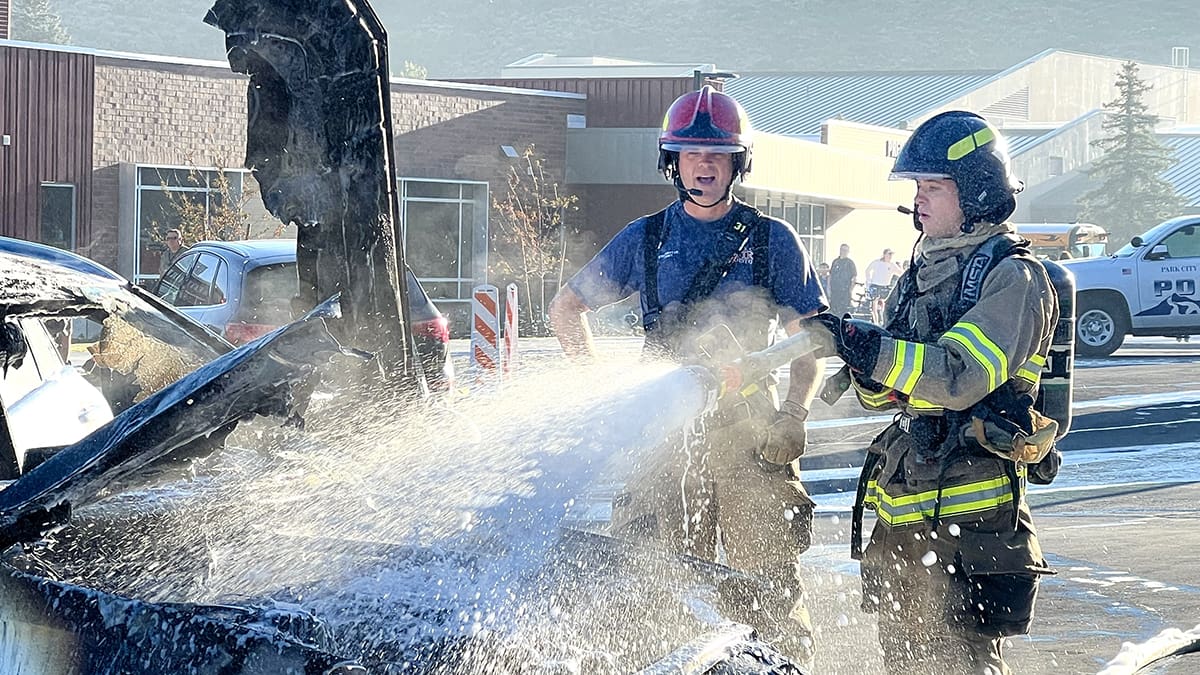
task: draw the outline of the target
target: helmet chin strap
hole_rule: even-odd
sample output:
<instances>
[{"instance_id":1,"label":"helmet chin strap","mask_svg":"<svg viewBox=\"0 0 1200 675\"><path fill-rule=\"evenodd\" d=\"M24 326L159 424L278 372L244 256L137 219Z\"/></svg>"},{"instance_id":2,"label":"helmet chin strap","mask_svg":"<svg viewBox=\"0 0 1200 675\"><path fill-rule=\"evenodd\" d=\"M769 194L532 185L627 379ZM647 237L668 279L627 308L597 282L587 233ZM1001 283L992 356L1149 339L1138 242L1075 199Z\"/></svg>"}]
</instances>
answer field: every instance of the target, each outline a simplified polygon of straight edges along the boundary
<instances>
[{"instance_id":1,"label":"helmet chin strap","mask_svg":"<svg viewBox=\"0 0 1200 675\"><path fill-rule=\"evenodd\" d=\"M714 207L727 201L730 197L733 181L732 177L721 198L710 204L702 204L693 197L704 194L701 190L685 187L679 174L676 172L674 179L674 184L680 196L680 199L684 201L690 201L700 207L705 209Z\"/></svg>"}]
</instances>

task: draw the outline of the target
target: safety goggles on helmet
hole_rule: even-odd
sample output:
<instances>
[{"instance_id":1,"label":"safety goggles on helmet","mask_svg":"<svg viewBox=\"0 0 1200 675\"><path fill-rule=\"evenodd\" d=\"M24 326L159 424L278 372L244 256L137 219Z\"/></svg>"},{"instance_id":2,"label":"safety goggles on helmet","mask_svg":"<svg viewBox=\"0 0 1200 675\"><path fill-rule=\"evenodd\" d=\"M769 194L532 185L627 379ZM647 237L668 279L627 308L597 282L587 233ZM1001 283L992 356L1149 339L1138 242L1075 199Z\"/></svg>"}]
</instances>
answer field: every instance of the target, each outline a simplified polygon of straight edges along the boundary
<instances>
[{"instance_id":1,"label":"safety goggles on helmet","mask_svg":"<svg viewBox=\"0 0 1200 675\"><path fill-rule=\"evenodd\" d=\"M945 173L926 172L910 171L892 171L889 175L889 180L928 180L953 179L952 175Z\"/></svg>"},{"instance_id":2,"label":"safety goggles on helmet","mask_svg":"<svg viewBox=\"0 0 1200 675\"><path fill-rule=\"evenodd\" d=\"M666 142L660 143L660 149L675 152L696 152L733 153L745 152L747 148L741 145L706 145L698 144L693 141L688 143Z\"/></svg>"}]
</instances>

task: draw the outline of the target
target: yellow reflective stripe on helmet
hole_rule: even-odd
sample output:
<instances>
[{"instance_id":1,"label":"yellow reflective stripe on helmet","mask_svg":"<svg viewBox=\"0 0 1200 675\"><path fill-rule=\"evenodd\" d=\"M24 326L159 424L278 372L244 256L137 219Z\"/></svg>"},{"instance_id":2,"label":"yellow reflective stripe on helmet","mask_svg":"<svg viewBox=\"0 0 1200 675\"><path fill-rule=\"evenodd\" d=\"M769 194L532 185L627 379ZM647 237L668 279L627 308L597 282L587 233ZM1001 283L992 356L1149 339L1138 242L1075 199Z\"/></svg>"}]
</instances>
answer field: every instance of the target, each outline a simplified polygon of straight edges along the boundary
<instances>
[{"instance_id":1,"label":"yellow reflective stripe on helmet","mask_svg":"<svg viewBox=\"0 0 1200 675\"><path fill-rule=\"evenodd\" d=\"M925 348L925 344L900 340L894 340L894 353L893 364L882 383L887 386L907 394L911 392L922 373Z\"/></svg>"},{"instance_id":2,"label":"yellow reflective stripe on helmet","mask_svg":"<svg viewBox=\"0 0 1200 675\"><path fill-rule=\"evenodd\" d=\"M994 140L995 140L995 135L993 131L990 127L986 127L976 132L973 135L977 147L981 147Z\"/></svg>"},{"instance_id":3,"label":"yellow reflective stripe on helmet","mask_svg":"<svg viewBox=\"0 0 1200 675\"><path fill-rule=\"evenodd\" d=\"M1009 378L1008 365L1008 358L1000 348L985 335L976 325L966 322L958 322L943 335L942 339L950 340L961 345L985 368L989 376L989 383L988 392L994 390Z\"/></svg>"},{"instance_id":4,"label":"yellow reflective stripe on helmet","mask_svg":"<svg viewBox=\"0 0 1200 675\"><path fill-rule=\"evenodd\" d=\"M986 127L963 138L951 145L947 150L947 159L954 161L960 159L974 151L977 147L981 147L994 140L995 140L995 135L991 128Z\"/></svg>"},{"instance_id":5,"label":"yellow reflective stripe on helmet","mask_svg":"<svg viewBox=\"0 0 1200 675\"><path fill-rule=\"evenodd\" d=\"M1046 363L1046 358L1036 354L1015 372L1015 376L1027 382L1036 387L1040 379L1040 374Z\"/></svg>"},{"instance_id":6,"label":"yellow reflective stripe on helmet","mask_svg":"<svg viewBox=\"0 0 1200 675\"><path fill-rule=\"evenodd\" d=\"M890 525L904 525L932 519L935 511L942 517L979 512L997 508L1012 502L1013 496L1011 483L1007 476L1001 476L996 478L948 487L941 490L940 499L941 505L938 509L939 491L934 489L915 494L892 497L874 481L869 481L867 494L864 502L873 505L880 519Z\"/></svg>"}]
</instances>

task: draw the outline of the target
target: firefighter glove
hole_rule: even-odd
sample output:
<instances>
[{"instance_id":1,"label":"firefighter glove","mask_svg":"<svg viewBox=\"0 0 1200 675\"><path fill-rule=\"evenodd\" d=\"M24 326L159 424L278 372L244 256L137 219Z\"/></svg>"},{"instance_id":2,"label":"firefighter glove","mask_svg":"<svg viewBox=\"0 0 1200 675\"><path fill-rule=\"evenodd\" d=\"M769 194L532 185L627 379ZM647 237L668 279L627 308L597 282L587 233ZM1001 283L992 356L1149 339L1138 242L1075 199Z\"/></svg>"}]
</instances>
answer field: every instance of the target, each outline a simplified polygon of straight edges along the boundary
<instances>
[{"instance_id":1,"label":"firefighter glove","mask_svg":"<svg viewBox=\"0 0 1200 675\"><path fill-rule=\"evenodd\" d=\"M815 316L812 321L821 325L832 334L837 355L854 371L867 374L872 373L877 362L882 338L889 335L886 330L872 323L847 317L841 318L829 313L823 313Z\"/></svg>"},{"instance_id":2,"label":"firefighter glove","mask_svg":"<svg viewBox=\"0 0 1200 675\"><path fill-rule=\"evenodd\" d=\"M809 412L802 404L785 399L767 429L766 440L761 453L761 458L765 464L763 468L769 470L781 470L783 466L797 459L804 453L806 446L806 421Z\"/></svg>"}]
</instances>

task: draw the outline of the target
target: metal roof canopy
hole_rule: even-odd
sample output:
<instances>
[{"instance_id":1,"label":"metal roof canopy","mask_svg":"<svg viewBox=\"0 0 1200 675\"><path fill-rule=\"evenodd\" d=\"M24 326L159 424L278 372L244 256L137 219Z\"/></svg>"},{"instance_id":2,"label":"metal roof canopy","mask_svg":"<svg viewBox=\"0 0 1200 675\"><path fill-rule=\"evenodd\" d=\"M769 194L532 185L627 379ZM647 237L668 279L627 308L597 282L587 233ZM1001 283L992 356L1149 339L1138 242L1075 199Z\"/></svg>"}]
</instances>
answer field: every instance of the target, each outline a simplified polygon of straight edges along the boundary
<instances>
[{"instance_id":1,"label":"metal roof canopy","mask_svg":"<svg viewBox=\"0 0 1200 675\"><path fill-rule=\"evenodd\" d=\"M978 87L996 76L998 71L912 72L749 74L725 82L725 91L739 101L746 110L756 130L790 136L820 135L821 124L828 119L840 119L881 126L896 127Z\"/></svg>"}]
</instances>

